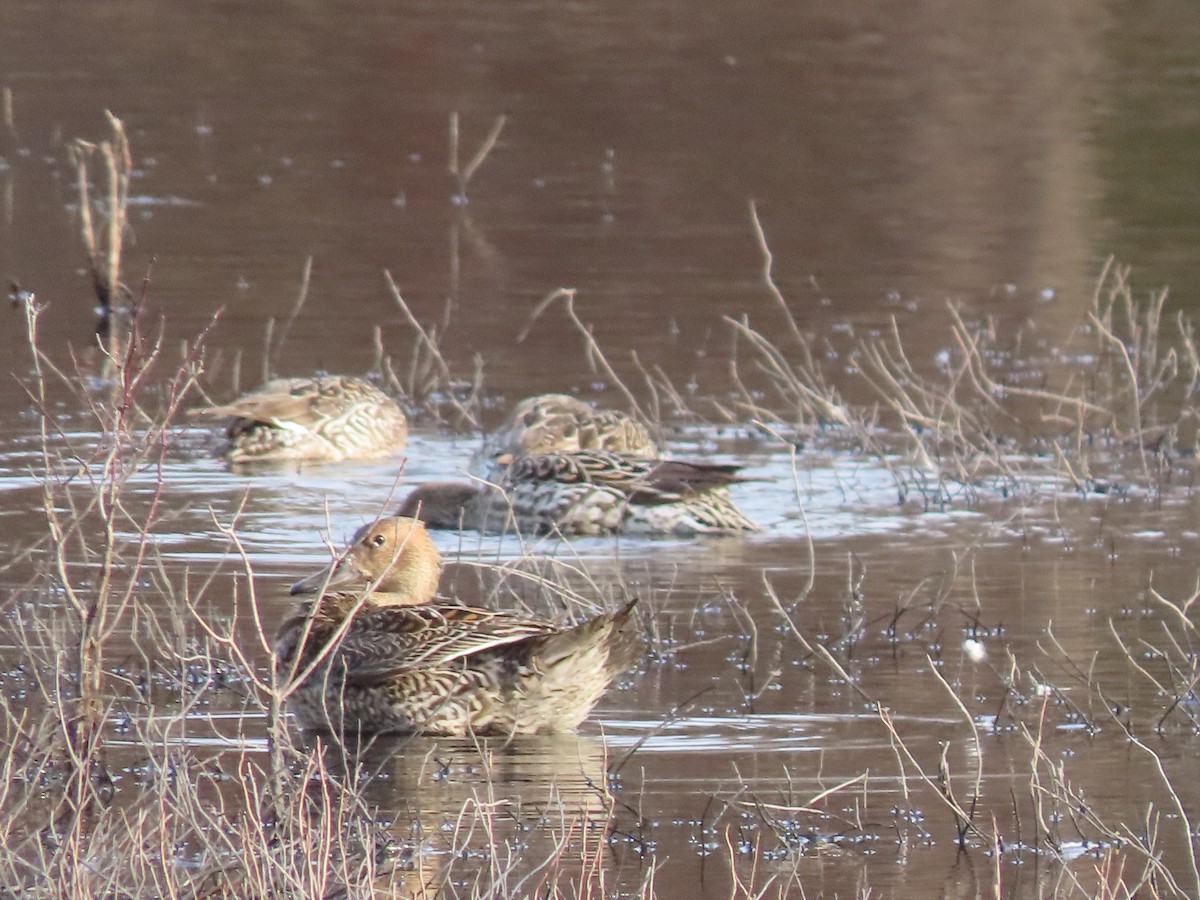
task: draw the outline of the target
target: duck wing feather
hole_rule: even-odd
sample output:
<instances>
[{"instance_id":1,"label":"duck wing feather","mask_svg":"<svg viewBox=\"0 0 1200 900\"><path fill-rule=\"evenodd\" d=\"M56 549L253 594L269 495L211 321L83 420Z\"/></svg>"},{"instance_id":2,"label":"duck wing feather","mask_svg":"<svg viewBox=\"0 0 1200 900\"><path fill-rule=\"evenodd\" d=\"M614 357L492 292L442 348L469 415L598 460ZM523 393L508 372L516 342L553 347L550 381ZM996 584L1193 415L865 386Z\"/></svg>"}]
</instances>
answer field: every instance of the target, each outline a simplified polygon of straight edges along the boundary
<instances>
[{"instance_id":1,"label":"duck wing feather","mask_svg":"<svg viewBox=\"0 0 1200 900\"><path fill-rule=\"evenodd\" d=\"M604 451L581 451L573 453L548 453L523 456L513 462L505 476L511 484L527 481L554 481L566 484L587 483L611 487L624 493L630 502L646 504L673 503L692 495L728 486L745 480L738 474L742 467L732 464L645 459Z\"/></svg>"},{"instance_id":2,"label":"duck wing feather","mask_svg":"<svg viewBox=\"0 0 1200 900\"><path fill-rule=\"evenodd\" d=\"M359 611L334 654L338 668L343 670L347 685L366 685L419 669L436 667L496 648L554 634L561 629L550 623L527 619L507 613L466 606L438 605L373 608Z\"/></svg>"}]
</instances>

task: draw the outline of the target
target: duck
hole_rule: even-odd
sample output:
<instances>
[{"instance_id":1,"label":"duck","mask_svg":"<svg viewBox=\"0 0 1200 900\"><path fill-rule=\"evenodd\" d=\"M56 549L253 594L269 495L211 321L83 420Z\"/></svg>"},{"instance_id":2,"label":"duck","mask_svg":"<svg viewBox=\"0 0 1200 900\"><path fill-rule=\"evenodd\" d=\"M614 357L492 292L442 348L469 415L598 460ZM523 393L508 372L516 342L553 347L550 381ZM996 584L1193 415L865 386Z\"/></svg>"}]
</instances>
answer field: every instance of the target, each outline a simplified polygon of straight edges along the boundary
<instances>
[{"instance_id":1,"label":"duck","mask_svg":"<svg viewBox=\"0 0 1200 900\"><path fill-rule=\"evenodd\" d=\"M480 479L469 481L432 481L419 485L406 496L397 514L418 519L434 529L470 529L493 533L511 530L530 534L597 535L628 534L688 536L752 532L758 529L741 511L730 496L729 486L742 481L739 465L642 458L601 450L528 454L514 458L493 483Z\"/></svg>"},{"instance_id":2,"label":"duck","mask_svg":"<svg viewBox=\"0 0 1200 900\"><path fill-rule=\"evenodd\" d=\"M230 463L285 461L331 461L384 456L405 447L408 430L406 417L397 402L367 380L350 376L334 375L275 379L227 404L192 410L192 415L228 418L223 454Z\"/></svg>"},{"instance_id":3,"label":"duck","mask_svg":"<svg viewBox=\"0 0 1200 900\"><path fill-rule=\"evenodd\" d=\"M396 515L365 525L356 532L347 550L327 568L291 585L291 594L300 598L281 623L274 644L278 670L293 679L286 703L302 729L363 736L385 733L424 734L460 737L573 731L583 721L617 675L631 667L639 646L632 617L636 599L615 610L568 626L512 612L445 602L437 597L442 560L422 521Z\"/></svg>"},{"instance_id":4,"label":"duck","mask_svg":"<svg viewBox=\"0 0 1200 900\"><path fill-rule=\"evenodd\" d=\"M625 413L610 409L597 409L572 395L548 393L527 397L516 404L502 424L484 442L472 461L470 469L475 474L494 479L513 459L532 454L599 450L619 453L635 458L651 459L659 456L659 448L644 425Z\"/></svg>"}]
</instances>

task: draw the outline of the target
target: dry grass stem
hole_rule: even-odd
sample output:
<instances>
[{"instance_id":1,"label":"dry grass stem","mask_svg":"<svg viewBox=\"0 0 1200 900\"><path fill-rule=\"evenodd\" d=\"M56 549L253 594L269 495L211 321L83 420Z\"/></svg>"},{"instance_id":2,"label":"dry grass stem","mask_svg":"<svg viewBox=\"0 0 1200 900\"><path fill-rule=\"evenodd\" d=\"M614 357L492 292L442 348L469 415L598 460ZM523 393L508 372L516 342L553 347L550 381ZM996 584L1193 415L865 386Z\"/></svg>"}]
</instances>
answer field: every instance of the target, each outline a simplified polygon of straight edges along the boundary
<instances>
[{"instance_id":1,"label":"dry grass stem","mask_svg":"<svg viewBox=\"0 0 1200 900\"><path fill-rule=\"evenodd\" d=\"M105 112L112 135L111 139L95 144L77 138L70 146L71 158L75 168L79 203L80 230L96 295L101 309L101 325L104 329L118 301L125 293L121 278L121 264L125 236L132 158L123 123L110 112ZM100 206L93 200L88 162L97 152L101 158L105 180L104 202ZM102 228L97 228L94 215L98 209L106 219Z\"/></svg>"},{"instance_id":2,"label":"dry grass stem","mask_svg":"<svg viewBox=\"0 0 1200 900\"><path fill-rule=\"evenodd\" d=\"M497 116L488 134L480 145L471 159L465 166L460 166L460 137L459 116L456 110L450 114L449 127L448 171L456 179L458 187L456 198L457 202L466 202L469 183L477 171L495 147L508 119L502 114Z\"/></svg>"}]
</instances>

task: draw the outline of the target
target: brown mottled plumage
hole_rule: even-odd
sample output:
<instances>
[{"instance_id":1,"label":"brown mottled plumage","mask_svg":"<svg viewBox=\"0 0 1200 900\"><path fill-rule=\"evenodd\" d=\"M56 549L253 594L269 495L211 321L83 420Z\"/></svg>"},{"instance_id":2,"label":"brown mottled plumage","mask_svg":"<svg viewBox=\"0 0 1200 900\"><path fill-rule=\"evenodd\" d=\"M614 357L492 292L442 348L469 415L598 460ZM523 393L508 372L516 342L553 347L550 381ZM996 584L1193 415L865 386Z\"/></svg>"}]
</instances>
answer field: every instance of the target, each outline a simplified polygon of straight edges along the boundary
<instances>
[{"instance_id":1,"label":"brown mottled plumage","mask_svg":"<svg viewBox=\"0 0 1200 900\"><path fill-rule=\"evenodd\" d=\"M543 394L526 398L518 403L498 429L487 438L472 464L472 471L493 478L509 461L524 455L556 452L609 451L639 458L655 458L659 451L645 426L617 410L596 409L578 398L563 394Z\"/></svg>"},{"instance_id":2,"label":"brown mottled plumage","mask_svg":"<svg viewBox=\"0 0 1200 900\"><path fill-rule=\"evenodd\" d=\"M229 418L225 454L231 463L290 460L333 460L381 456L404 447L407 437L407 423L403 412L392 398L362 379L345 376L275 379L228 404L194 410L191 414Z\"/></svg>"},{"instance_id":3,"label":"brown mottled plumage","mask_svg":"<svg viewBox=\"0 0 1200 900\"><path fill-rule=\"evenodd\" d=\"M324 592L297 605L278 630L275 647L282 670L300 679L287 703L303 727L348 733L415 732L446 735L531 733L576 728L618 673L630 666L636 646L630 619L634 603L571 627L506 612L435 602L441 558L420 521L394 516L358 530L347 553L332 566L293 585L293 594Z\"/></svg>"},{"instance_id":4,"label":"brown mottled plumage","mask_svg":"<svg viewBox=\"0 0 1200 900\"><path fill-rule=\"evenodd\" d=\"M509 529L535 533L555 532L585 535L627 533L683 535L733 533L757 530L730 498L728 486L741 480L737 465L636 458L606 451L581 451L520 455L500 474L495 485L482 482L433 482L418 486L405 499L399 514L417 518L436 528L467 528L494 532Z\"/></svg>"}]
</instances>

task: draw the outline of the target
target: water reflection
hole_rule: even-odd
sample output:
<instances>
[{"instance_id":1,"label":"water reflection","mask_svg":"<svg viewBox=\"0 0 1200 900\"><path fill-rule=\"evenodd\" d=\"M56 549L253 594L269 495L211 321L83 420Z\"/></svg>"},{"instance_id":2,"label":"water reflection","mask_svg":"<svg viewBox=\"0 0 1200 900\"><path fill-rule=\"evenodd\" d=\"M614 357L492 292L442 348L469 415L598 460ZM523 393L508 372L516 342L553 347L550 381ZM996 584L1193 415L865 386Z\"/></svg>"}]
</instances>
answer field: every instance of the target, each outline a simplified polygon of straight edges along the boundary
<instances>
[{"instance_id":1,"label":"water reflection","mask_svg":"<svg viewBox=\"0 0 1200 900\"><path fill-rule=\"evenodd\" d=\"M458 817L469 804L479 808L503 806L505 818L520 819L530 811L571 817L594 815L605 810L610 802L607 785L608 752L603 742L587 736L567 735L524 735L505 741L481 738L477 741L419 736L375 738L368 746L327 748L326 755L332 771L353 771L372 780L367 793L383 808L399 813L396 803L404 804L435 821Z\"/></svg>"},{"instance_id":2,"label":"water reflection","mask_svg":"<svg viewBox=\"0 0 1200 900\"><path fill-rule=\"evenodd\" d=\"M602 741L574 735L518 736L509 741L452 739L422 737L376 738L366 747L325 746L325 758L332 777L354 778L367 802L376 807L400 847L409 889L429 890L448 883L494 885L497 877L512 884L522 884L529 873L567 853L580 858L579 876L588 864L587 855L598 854L594 864L604 865L602 851L614 802L607 785L608 756Z\"/></svg>"}]
</instances>

